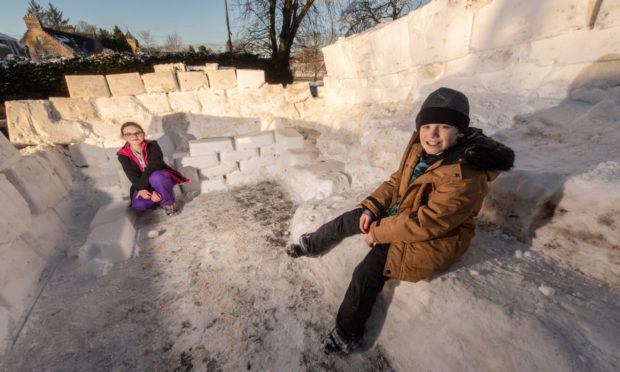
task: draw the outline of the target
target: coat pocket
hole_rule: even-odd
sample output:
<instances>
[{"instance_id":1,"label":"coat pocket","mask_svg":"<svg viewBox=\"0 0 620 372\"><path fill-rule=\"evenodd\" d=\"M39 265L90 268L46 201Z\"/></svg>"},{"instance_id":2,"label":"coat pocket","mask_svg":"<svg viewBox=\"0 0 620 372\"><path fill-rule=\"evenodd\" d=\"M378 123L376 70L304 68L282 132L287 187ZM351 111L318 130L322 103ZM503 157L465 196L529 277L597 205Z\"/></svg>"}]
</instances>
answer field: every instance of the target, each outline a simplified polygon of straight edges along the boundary
<instances>
[{"instance_id":1,"label":"coat pocket","mask_svg":"<svg viewBox=\"0 0 620 372\"><path fill-rule=\"evenodd\" d=\"M405 253L402 258L403 261L401 275L403 280L412 281L416 281L429 278L445 270L457 260L460 256L460 239L459 235L453 235L449 236L422 242L408 244L405 250Z\"/></svg>"}]
</instances>

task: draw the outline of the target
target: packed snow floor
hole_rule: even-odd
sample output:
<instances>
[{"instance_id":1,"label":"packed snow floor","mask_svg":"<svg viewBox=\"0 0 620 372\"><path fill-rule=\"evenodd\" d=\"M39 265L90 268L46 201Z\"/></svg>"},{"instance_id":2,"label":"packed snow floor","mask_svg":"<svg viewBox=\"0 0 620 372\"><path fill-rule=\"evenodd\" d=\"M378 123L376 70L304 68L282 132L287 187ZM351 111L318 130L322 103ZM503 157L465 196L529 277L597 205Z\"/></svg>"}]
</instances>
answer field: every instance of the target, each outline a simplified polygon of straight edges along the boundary
<instances>
[{"instance_id":1,"label":"packed snow floor","mask_svg":"<svg viewBox=\"0 0 620 372\"><path fill-rule=\"evenodd\" d=\"M180 216L169 218L159 209L137 219L139 256L111 267L84 267L75 257L62 262L52 275L11 353L7 356L2 370L15 371L39 370L44 371L236 371L240 370L277 371L311 370L316 371L389 371L393 369L379 346L345 358L324 355L321 349L321 339L331 329L337 308L323 300L320 282L301 262L290 258L283 252L295 206L277 184L267 182L229 192L201 195L185 205ZM151 239L146 234L154 229L160 232L158 237Z\"/></svg>"}]
</instances>

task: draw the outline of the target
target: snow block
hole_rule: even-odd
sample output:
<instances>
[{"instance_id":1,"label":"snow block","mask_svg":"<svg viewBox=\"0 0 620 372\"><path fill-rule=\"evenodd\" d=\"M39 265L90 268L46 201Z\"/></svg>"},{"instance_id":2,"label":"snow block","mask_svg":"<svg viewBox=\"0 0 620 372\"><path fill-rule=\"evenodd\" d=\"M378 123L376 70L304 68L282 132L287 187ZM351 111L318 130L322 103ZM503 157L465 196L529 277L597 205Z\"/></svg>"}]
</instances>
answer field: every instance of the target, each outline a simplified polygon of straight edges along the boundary
<instances>
[{"instance_id":1,"label":"snow block","mask_svg":"<svg viewBox=\"0 0 620 372\"><path fill-rule=\"evenodd\" d=\"M108 196L112 200L122 200L124 195L126 195L127 189L126 187L122 187L121 182L118 171L111 171L110 173L104 174L93 179L92 188Z\"/></svg>"},{"instance_id":2,"label":"snow block","mask_svg":"<svg viewBox=\"0 0 620 372\"><path fill-rule=\"evenodd\" d=\"M588 11L588 2L577 0L549 0L542 2L533 1L521 2L516 2L508 0L495 0L479 10L476 14L473 29L471 45L474 50L484 50L513 45L534 40L540 40L568 32L572 30L580 29L586 26L586 15Z\"/></svg>"},{"instance_id":3,"label":"snow block","mask_svg":"<svg viewBox=\"0 0 620 372\"><path fill-rule=\"evenodd\" d=\"M137 73L130 73L116 74L106 75L106 79L112 95L115 96L123 96L145 94L145 87L140 74L136 72Z\"/></svg>"},{"instance_id":4,"label":"snow block","mask_svg":"<svg viewBox=\"0 0 620 372\"><path fill-rule=\"evenodd\" d=\"M31 213L28 204L13 185L6 178L3 174L0 174L0 205L3 205L0 209L0 219L2 222L0 225L0 244L6 243L15 239L30 228L31 222Z\"/></svg>"},{"instance_id":5,"label":"snow block","mask_svg":"<svg viewBox=\"0 0 620 372\"><path fill-rule=\"evenodd\" d=\"M49 99L54 109L62 119L69 120L78 120L90 122L99 117L91 101L87 99L83 98L50 97Z\"/></svg>"},{"instance_id":6,"label":"snow block","mask_svg":"<svg viewBox=\"0 0 620 372\"><path fill-rule=\"evenodd\" d=\"M284 128L280 129L275 129L275 140L277 147L284 150L289 149L299 149L303 148L304 137L296 130L292 128Z\"/></svg>"},{"instance_id":7,"label":"snow block","mask_svg":"<svg viewBox=\"0 0 620 372\"><path fill-rule=\"evenodd\" d=\"M22 156L15 146L10 143L3 133L0 132L0 171L12 166L20 160Z\"/></svg>"},{"instance_id":8,"label":"snow block","mask_svg":"<svg viewBox=\"0 0 620 372\"><path fill-rule=\"evenodd\" d=\"M222 162L231 162L245 160L249 159L253 157L259 157L259 152L257 148L253 148L251 149L234 151L230 152L221 152L219 155Z\"/></svg>"},{"instance_id":9,"label":"snow block","mask_svg":"<svg viewBox=\"0 0 620 372\"><path fill-rule=\"evenodd\" d=\"M13 319L8 311L1 307L0 308L0 353L7 349L11 343L12 336L15 331L16 323Z\"/></svg>"},{"instance_id":10,"label":"snow block","mask_svg":"<svg viewBox=\"0 0 620 372\"><path fill-rule=\"evenodd\" d=\"M177 76L181 91L190 91L209 88L209 81L207 76L204 71L197 71L183 72L179 71L181 72L177 72Z\"/></svg>"},{"instance_id":11,"label":"snow block","mask_svg":"<svg viewBox=\"0 0 620 372\"><path fill-rule=\"evenodd\" d=\"M107 97L111 95L105 76L101 75L66 75L65 80L69 91L70 97L75 98Z\"/></svg>"},{"instance_id":12,"label":"snow block","mask_svg":"<svg viewBox=\"0 0 620 372\"><path fill-rule=\"evenodd\" d=\"M269 131L262 131L260 132L255 132L237 136L234 138L236 150L242 150L267 146L274 145L274 139L273 132Z\"/></svg>"},{"instance_id":13,"label":"snow block","mask_svg":"<svg viewBox=\"0 0 620 372\"><path fill-rule=\"evenodd\" d=\"M283 182L289 186L295 194L305 201L313 199L320 200L324 199L334 194L344 192L350 188L350 177L344 173L344 163L336 161L328 161L306 166L298 166L286 169L283 176Z\"/></svg>"},{"instance_id":14,"label":"snow block","mask_svg":"<svg viewBox=\"0 0 620 372\"><path fill-rule=\"evenodd\" d=\"M504 230L523 239L529 238L536 223L548 213L549 206L557 204L557 200L562 194L562 177L553 173L519 169L515 169L503 174L490 185L490 192L484 203L480 213L480 218L498 224Z\"/></svg>"},{"instance_id":15,"label":"snow block","mask_svg":"<svg viewBox=\"0 0 620 372\"><path fill-rule=\"evenodd\" d=\"M94 145L83 143L78 143L76 144L69 144L69 150L71 159L76 166L81 167L90 166L94 166L102 164L110 160L104 148Z\"/></svg>"},{"instance_id":16,"label":"snow block","mask_svg":"<svg viewBox=\"0 0 620 372\"><path fill-rule=\"evenodd\" d=\"M179 89L175 73L171 71L165 71L163 72L158 72L143 74L142 79L144 83L145 88L148 93L162 93L169 92L178 91Z\"/></svg>"},{"instance_id":17,"label":"snow block","mask_svg":"<svg viewBox=\"0 0 620 372\"><path fill-rule=\"evenodd\" d=\"M223 69L221 70L210 70L206 71L209 80L209 84L212 89L229 89L234 88L237 84L236 72L235 69Z\"/></svg>"},{"instance_id":18,"label":"snow block","mask_svg":"<svg viewBox=\"0 0 620 372\"><path fill-rule=\"evenodd\" d=\"M216 153L212 153L212 154L196 156L186 156L181 158L177 160L177 165L182 168L183 167L192 167L201 169L206 168L216 167L219 163L218 157Z\"/></svg>"},{"instance_id":19,"label":"snow block","mask_svg":"<svg viewBox=\"0 0 620 372\"><path fill-rule=\"evenodd\" d=\"M93 131L81 122L58 119L58 114L50 102L45 100L29 100L27 101L9 101L5 102L8 129L10 141L15 144L45 144L54 143L65 144L82 141Z\"/></svg>"},{"instance_id":20,"label":"snow block","mask_svg":"<svg viewBox=\"0 0 620 372\"><path fill-rule=\"evenodd\" d=\"M106 119L117 122L126 119L140 123L143 118L148 118L150 114L140 103L135 96L118 96L120 97L99 98L95 100L95 105L102 119ZM111 135L114 140L118 140L120 133L117 127L113 127L114 131Z\"/></svg>"},{"instance_id":21,"label":"snow block","mask_svg":"<svg viewBox=\"0 0 620 372\"><path fill-rule=\"evenodd\" d=\"M65 226L54 210L50 209L44 213L32 216L32 227L20 237L42 258L48 260L55 256L60 251L65 240Z\"/></svg>"},{"instance_id":22,"label":"snow block","mask_svg":"<svg viewBox=\"0 0 620 372\"><path fill-rule=\"evenodd\" d=\"M603 1L602 3L596 19L595 28L600 29L604 29L620 25L620 3L612 1Z\"/></svg>"},{"instance_id":23,"label":"snow block","mask_svg":"<svg viewBox=\"0 0 620 372\"><path fill-rule=\"evenodd\" d=\"M52 169L49 163L40 157L32 156L23 157L23 158L12 167L5 170L6 177L17 189L22 195L27 202L32 212L36 214L42 213L54 206L67 195L67 190Z\"/></svg>"},{"instance_id":24,"label":"snow block","mask_svg":"<svg viewBox=\"0 0 620 372\"><path fill-rule=\"evenodd\" d=\"M227 190L227 185L222 176L215 177L211 177L207 179L201 181L200 185L201 187L201 193L207 193L211 192Z\"/></svg>"},{"instance_id":25,"label":"snow block","mask_svg":"<svg viewBox=\"0 0 620 372\"><path fill-rule=\"evenodd\" d=\"M238 87L243 88L259 88L265 84L265 74L263 70L238 69L236 74Z\"/></svg>"},{"instance_id":26,"label":"snow block","mask_svg":"<svg viewBox=\"0 0 620 372\"><path fill-rule=\"evenodd\" d=\"M312 96L309 84L310 83L304 82L300 83L295 83L287 85L285 92L285 97L287 102L291 103L295 103L302 102L308 99L312 98Z\"/></svg>"},{"instance_id":27,"label":"snow block","mask_svg":"<svg viewBox=\"0 0 620 372\"><path fill-rule=\"evenodd\" d=\"M217 63L205 63L205 70L218 70L219 68L219 64Z\"/></svg>"},{"instance_id":28,"label":"snow block","mask_svg":"<svg viewBox=\"0 0 620 372\"><path fill-rule=\"evenodd\" d=\"M201 175L208 178L222 176L232 172L238 170L237 162L231 162L229 163L222 163L214 167L206 168L201 168L200 171Z\"/></svg>"},{"instance_id":29,"label":"snow block","mask_svg":"<svg viewBox=\"0 0 620 372\"><path fill-rule=\"evenodd\" d=\"M562 35L532 42L530 52L528 58L539 65L565 65L579 63L588 63L594 61L601 61L604 59L617 59L617 57L609 54L609 50L620 50L620 39L617 35L619 30L615 28L604 30L581 30L575 31ZM568 45L572 46L569 48L565 47Z\"/></svg>"},{"instance_id":30,"label":"snow block","mask_svg":"<svg viewBox=\"0 0 620 372\"><path fill-rule=\"evenodd\" d=\"M38 289L40 276L46 266L46 262L35 253L23 240L19 238L7 243L0 244L0 297L3 301L3 307L6 308L14 319L19 319L32 301Z\"/></svg>"},{"instance_id":31,"label":"snow block","mask_svg":"<svg viewBox=\"0 0 620 372\"><path fill-rule=\"evenodd\" d=\"M189 148L191 156L203 155L207 155L219 152L233 151L233 138L229 137L210 137L212 138L207 138L189 141Z\"/></svg>"},{"instance_id":32,"label":"snow block","mask_svg":"<svg viewBox=\"0 0 620 372\"><path fill-rule=\"evenodd\" d=\"M290 167L300 165L309 164L313 162L317 159L319 155L319 151L316 149L291 149L283 152L279 159L279 163L284 166Z\"/></svg>"},{"instance_id":33,"label":"snow block","mask_svg":"<svg viewBox=\"0 0 620 372\"><path fill-rule=\"evenodd\" d=\"M53 170L61 181L67 190L70 190L73 182L73 177L71 171L71 167L70 158L65 155L63 151L57 148L47 148L44 150L38 151L32 154L38 156L42 158L50 164Z\"/></svg>"},{"instance_id":34,"label":"snow block","mask_svg":"<svg viewBox=\"0 0 620 372\"><path fill-rule=\"evenodd\" d=\"M392 22L389 27L378 28L373 32L369 33L369 44L373 58L372 63L373 75L381 75L392 74L407 69L412 65L411 60L409 30L408 25L405 19L401 19L396 22ZM384 56L390 56L388 59Z\"/></svg>"},{"instance_id":35,"label":"snow block","mask_svg":"<svg viewBox=\"0 0 620 372\"><path fill-rule=\"evenodd\" d=\"M183 63L171 63L167 64L157 64L153 66L155 72L174 72L179 71L183 72L186 71L186 65Z\"/></svg>"},{"instance_id":36,"label":"snow block","mask_svg":"<svg viewBox=\"0 0 620 372\"><path fill-rule=\"evenodd\" d=\"M172 92L168 94L169 98L170 106L174 112L193 113L200 113L202 110L202 105L199 100L197 96L194 92Z\"/></svg>"},{"instance_id":37,"label":"snow block","mask_svg":"<svg viewBox=\"0 0 620 372\"><path fill-rule=\"evenodd\" d=\"M80 248L79 257L83 262L88 262L95 259L115 263L123 261L132 257L136 232L129 214L124 212L117 215L119 217L110 222L99 224L92 229L85 244Z\"/></svg>"},{"instance_id":38,"label":"snow block","mask_svg":"<svg viewBox=\"0 0 620 372\"><path fill-rule=\"evenodd\" d=\"M138 95L135 97L142 106L150 113L155 115L164 114L172 112L169 102L167 94L163 93L157 93L153 94L146 94Z\"/></svg>"},{"instance_id":39,"label":"snow block","mask_svg":"<svg viewBox=\"0 0 620 372\"><path fill-rule=\"evenodd\" d=\"M253 184L260 182L266 178L265 172L257 170L251 171L236 171L226 175L226 184L230 187L235 187Z\"/></svg>"},{"instance_id":40,"label":"snow block","mask_svg":"<svg viewBox=\"0 0 620 372\"><path fill-rule=\"evenodd\" d=\"M260 156L264 161L268 159L270 159L274 161L278 159L281 156L280 151L277 146L273 145L269 146L260 147L259 150Z\"/></svg>"},{"instance_id":41,"label":"snow block","mask_svg":"<svg viewBox=\"0 0 620 372\"><path fill-rule=\"evenodd\" d=\"M130 207L128 201L117 201L119 202L114 202L101 207L97 212L90 224L91 229L96 227L102 225L113 222L119 219L128 219L133 226L136 216L134 211Z\"/></svg>"},{"instance_id":42,"label":"snow block","mask_svg":"<svg viewBox=\"0 0 620 372\"><path fill-rule=\"evenodd\" d=\"M249 172L256 171L262 167L263 163L260 157L256 157L246 160L239 161L239 168L241 172Z\"/></svg>"}]
</instances>

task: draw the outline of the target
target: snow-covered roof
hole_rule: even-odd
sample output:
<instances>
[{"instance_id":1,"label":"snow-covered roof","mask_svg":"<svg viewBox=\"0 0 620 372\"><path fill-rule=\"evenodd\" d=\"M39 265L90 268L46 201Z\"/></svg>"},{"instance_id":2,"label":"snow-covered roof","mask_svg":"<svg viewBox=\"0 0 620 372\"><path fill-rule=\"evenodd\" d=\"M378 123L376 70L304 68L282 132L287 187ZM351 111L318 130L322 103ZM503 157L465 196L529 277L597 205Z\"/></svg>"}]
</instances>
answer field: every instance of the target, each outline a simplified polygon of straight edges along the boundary
<instances>
[{"instance_id":1,"label":"snow-covered roof","mask_svg":"<svg viewBox=\"0 0 620 372\"><path fill-rule=\"evenodd\" d=\"M2 33L0 33L0 40L4 40L17 41L17 39L15 38Z\"/></svg>"}]
</instances>

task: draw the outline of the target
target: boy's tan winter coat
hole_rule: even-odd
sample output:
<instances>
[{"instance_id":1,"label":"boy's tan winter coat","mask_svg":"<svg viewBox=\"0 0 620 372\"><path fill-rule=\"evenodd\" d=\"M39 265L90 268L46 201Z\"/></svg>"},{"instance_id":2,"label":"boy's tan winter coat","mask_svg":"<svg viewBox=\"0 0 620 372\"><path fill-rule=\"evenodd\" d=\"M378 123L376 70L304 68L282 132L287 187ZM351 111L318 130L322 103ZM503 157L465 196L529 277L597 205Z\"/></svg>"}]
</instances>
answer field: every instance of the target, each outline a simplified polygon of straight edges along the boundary
<instances>
[{"instance_id":1,"label":"boy's tan winter coat","mask_svg":"<svg viewBox=\"0 0 620 372\"><path fill-rule=\"evenodd\" d=\"M502 170L510 169L515 154L507 147L483 135L480 130L473 129L458 151L460 156L447 156L433 164L409 186L411 174L423 151L413 136L404 154L399 169L360 204L379 217L399 201L398 215L383 217L372 223L370 229L377 243L391 243L384 269L384 276L414 282L431 277L447 268L463 255L468 248L474 235L475 227L474 217L478 214L488 190L488 183L496 178Z\"/></svg>"}]
</instances>

